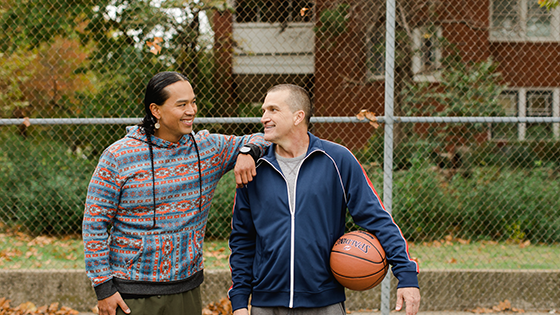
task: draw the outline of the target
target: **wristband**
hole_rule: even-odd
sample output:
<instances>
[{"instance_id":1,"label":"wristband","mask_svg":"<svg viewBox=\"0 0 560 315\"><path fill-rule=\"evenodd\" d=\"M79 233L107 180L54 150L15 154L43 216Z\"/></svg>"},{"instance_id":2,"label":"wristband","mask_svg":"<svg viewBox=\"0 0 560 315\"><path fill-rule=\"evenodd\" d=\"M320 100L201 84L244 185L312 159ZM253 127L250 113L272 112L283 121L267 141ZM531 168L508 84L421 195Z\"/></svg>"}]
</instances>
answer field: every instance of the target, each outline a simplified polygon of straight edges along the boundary
<instances>
[{"instance_id":1,"label":"wristband","mask_svg":"<svg viewBox=\"0 0 560 315\"><path fill-rule=\"evenodd\" d=\"M241 147L239 151L239 154L246 154L250 155L253 159L256 164L257 160L261 157L261 150L257 145L248 143Z\"/></svg>"}]
</instances>

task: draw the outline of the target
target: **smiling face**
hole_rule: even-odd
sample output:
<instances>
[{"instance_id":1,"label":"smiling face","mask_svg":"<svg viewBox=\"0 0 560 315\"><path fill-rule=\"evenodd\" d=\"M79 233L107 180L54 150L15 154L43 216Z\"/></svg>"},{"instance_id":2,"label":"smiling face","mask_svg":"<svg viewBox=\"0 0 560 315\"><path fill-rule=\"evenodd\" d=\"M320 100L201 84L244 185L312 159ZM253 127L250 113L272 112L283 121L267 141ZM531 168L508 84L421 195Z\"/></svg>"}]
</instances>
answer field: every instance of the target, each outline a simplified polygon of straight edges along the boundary
<instances>
[{"instance_id":1,"label":"smiling face","mask_svg":"<svg viewBox=\"0 0 560 315\"><path fill-rule=\"evenodd\" d=\"M158 105L153 103L149 106L153 115L159 120L160 128L154 131L154 135L164 140L172 142L178 142L183 135L188 134L192 132L194 118L197 112L197 107L195 102L196 98L194 92L190 83L186 81L178 81L168 86L164 89L168 94L168 98L163 105Z\"/></svg>"},{"instance_id":2,"label":"smiling face","mask_svg":"<svg viewBox=\"0 0 560 315\"><path fill-rule=\"evenodd\" d=\"M293 128L300 122L299 116L302 115L302 111L297 111L293 112L289 105L286 103L286 99L289 95L289 91L284 90L275 92L267 94L267 95L262 106L263 113L261 118L261 122L264 126L264 136L265 140L278 144L280 143L293 132Z\"/></svg>"}]
</instances>

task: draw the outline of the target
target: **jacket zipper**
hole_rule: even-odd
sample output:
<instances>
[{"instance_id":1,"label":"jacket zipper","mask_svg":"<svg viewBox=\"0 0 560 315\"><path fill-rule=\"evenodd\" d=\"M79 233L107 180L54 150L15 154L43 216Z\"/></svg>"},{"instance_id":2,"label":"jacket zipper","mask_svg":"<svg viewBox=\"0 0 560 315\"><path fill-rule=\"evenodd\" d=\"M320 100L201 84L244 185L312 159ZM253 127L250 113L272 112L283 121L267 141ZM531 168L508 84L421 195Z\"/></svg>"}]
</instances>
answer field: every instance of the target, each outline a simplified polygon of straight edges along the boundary
<instances>
[{"instance_id":1,"label":"jacket zipper","mask_svg":"<svg viewBox=\"0 0 560 315\"><path fill-rule=\"evenodd\" d=\"M295 283L295 279L294 275L295 271L295 203L297 198L296 193L297 182L299 175L299 171L303 163L310 155L316 151L322 151L320 150L314 150L305 156L302 160L297 170L294 185L294 204L293 209L290 201L289 186L286 178L281 171L276 168L271 162L263 158L259 159L260 160L267 161L283 178L285 182L288 196L288 201L289 209L291 217L291 223L290 260L290 293L289 308L294 308L293 304Z\"/></svg>"}]
</instances>

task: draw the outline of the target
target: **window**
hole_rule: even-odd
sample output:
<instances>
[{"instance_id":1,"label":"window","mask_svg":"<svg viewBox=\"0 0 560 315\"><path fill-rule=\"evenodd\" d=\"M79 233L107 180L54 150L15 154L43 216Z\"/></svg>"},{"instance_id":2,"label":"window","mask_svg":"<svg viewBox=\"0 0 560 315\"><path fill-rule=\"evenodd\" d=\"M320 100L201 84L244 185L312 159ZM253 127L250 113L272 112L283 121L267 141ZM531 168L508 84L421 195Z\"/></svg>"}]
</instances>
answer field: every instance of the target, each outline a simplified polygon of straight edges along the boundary
<instances>
[{"instance_id":1,"label":"window","mask_svg":"<svg viewBox=\"0 0 560 315\"><path fill-rule=\"evenodd\" d=\"M517 128L517 124L509 123L495 123L491 125L491 138L497 140L495 139L505 140L507 139L512 140L517 138L518 133ZM517 91L505 91L498 97L498 101L504 110L505 116L511 117L514 116L518 116L518 95Z\"/></svg>"},{"instance_id":2,"label":"window","mask_svg":"<svg viewBox=\"0 0 560 315\"><path fill-rule=\"evenodd\" d=\"M553 95L552 91L528 91L526 97L526 117L552 117L552 107ZM528 123L530 124L526 124L526 139L535 139L550 138L552 133L552 125L549 124Z\"/></svg>"},{"instance_id":3,"label":"window","mask_svg":"<svg viewBox=\"0 0 560 315\"><path fill-rule=\"evenodd\" d=\"M501 94L498 101L504 106L505 116L532 117L560 117L560 88L556 88L551 90L535 90L523 88L515 91L506 91ZM491 138L495 140L525 140L548 139L560 137L560 131L559 124L555 123L496 123L491 125Z\"/></svg>"},{"instance_id":4,"label":"window","mask_svg":"<svg viewBox=\"0 0 560 315\"><path fill-rule=\"evenodd\" d=\"M441 67L441 49L440 45L441 37L441 28L434 26L432 27L423 27L414 29L413 36L414 54L412 62L412 69L415 76L414 80L421 81L429 81L433 82L437 81L437 77L439 76L438 71Z\"/></svg>"},{"instance_id":5,"label":"window","mask_svg":"<svg viewBox=\"0 0 560 315\"><path fill-rule=\"evenodd\" d=\"M383 80L385 73L385 27L380 25L376 25L370 27L367 32L366 45L366 59L367 75L368 79L373 80Z\"/></svg>"},{"instance_id":6,"label":"window","mask_svg":"<svg viewBox=\"0 0 560 315\"><path fill-rule=\"evenodd\" d=\"M437 81L438 71L441 66L441 49L440 45L441 33L441 28L437 27L429 28L418 28L414 30L412 41L414 53L412 63L413 72L415 76L414 79L420 81ZM381 25L376 25L369 28L367 32L366 45L367 71L367 75L370 80L383 80L385 73L385 27ZM397 50L401 48L397 47Z\"/></svg>"},{"instance_id":7,"label":"window","mask_svg":"<svg viewBox=\"0 0 560 315\"><path fill-rule=\"evenodd\" d=\"M313 1L289 0L264 1L254 0L241 0L236 2L236 10L235 21L238 23L249 23L254 22L275 23L298 22L313 22Z\"/></svg>"},{"instance_id":8,"label":"window","mask_svg":"<svg viewBox=\"0 0 560 315\"><path fill-rule=\"evenodd\" d=\"M553 10L549 11L544 7L540 7L537 0L492 0L491 15L491 29L490 34L492 40L504 40L541 41L560 40L560 33L559 29L560 14L559 10Z\"/></svg>"}]
</instances>

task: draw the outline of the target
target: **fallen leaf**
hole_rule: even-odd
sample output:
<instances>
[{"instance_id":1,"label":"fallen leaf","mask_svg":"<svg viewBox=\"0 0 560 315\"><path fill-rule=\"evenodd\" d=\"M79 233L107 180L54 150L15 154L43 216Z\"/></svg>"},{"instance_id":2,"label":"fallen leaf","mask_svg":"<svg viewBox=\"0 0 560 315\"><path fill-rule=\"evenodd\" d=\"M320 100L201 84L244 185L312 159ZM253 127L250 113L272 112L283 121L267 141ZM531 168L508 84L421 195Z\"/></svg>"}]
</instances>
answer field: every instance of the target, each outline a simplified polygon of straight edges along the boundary
<instances>
[{"instance_id":1,"label":"fallen leaf","mask_svg":"<svg viewBox=\"0 0 560 315\"><path fill-rule=\"evenodd\" d=\"M75 315L79 314L79 312L71 308L64 306L63 305L57 313L56 311L56 314L69 315Z\"/></svg>"},{"instance_id":2,"label":"fallen leaf","mask_svg":"<svg viewBox=\"0 0 560 315\"><path fill-rule=\"evenodd\" d=\"M41 247L45 245L48 245L52 243L56 240L54 237L40 236L39 236L27 243L27 247L28 246L40 245Z\"/></svg>"},{"instance_id":3,"label":"fallen leaf","mask_svg":"<svg viewBox=\"0 0 560 315\"><path fill-rule=\"evenodd\" d=\"M493 313L493 310L486 308L478 307L475 309L470 311L476 314L491 313Z\"/></svg>"},{"instance_id":4,"label":"fallen leaf","mask_svg":"<svg viewBox=\"0 0 560 315\"><path fill-rule=\"evenodd\" d=\"M48 307L47 305L42 305L44 306L40 306L37 310L38 313L47 313Z\"/></svg>"},{"instance_id":5,"label":"fallen leaf","mask_svg":"<svg viewBox=\"0 0 560 315\"><path fill-rule=\"evenodd\" d=\"M494 310L499 311L504 311L509 310L511 309L511 305L510 301L506 299L506 300L499 302L499 304L493 307Z\"/></svg>"},{"instance_id":6,"label":"fallen leaf","mask_svg":"<svg viewBox=\"0 0 560 315\"><path fill-rule=\"evenodd\" d=\"M374 113L364 109L360 111L356 116L359 120L363 120L365 119L369 120L370 125L377 129L379 126L378 122L377 124L377 119Z\"/></svg>"},{"instance_id":7,"label":"fallen leaf","mask_svg":"<svg viewBox=\"0 0 560 315\"><path fill-rule=\"evenodd\" d=\"M10 304L9 306L11 300L5 299L7 298L2 297L1 299L0 297L0 309L7 308L11 307L10 306Z\"/></svg>"},{"instance_id":8,"label":"fallen leaf","mask_svg":"<svg viewBox=\"0 0 560 315\"><path fill-rule=\"evenodd\" d=\"M222 298L219 302L213 302L209 304L202 310L202 314L205 315L228 315L232 314L232 309L230 301L226 298Z\"/></svg>"},{"instance_id":9,"label":"fallen leaf","mask_svg":"<svg viewBox=\"0 0 560 315\"><path fill-rule=\"evenodd\" d=\"M58 302L54 302L56 303L51 303L53 304L49 305L48 310L49 312L54 311L56 311L58 308L59 304Z\"/></svg>"},{"instance_id":10,"label":"fallen leaf","mask_svg":"<svg viewBox=\"0 0 560 315\"><path fill-rule=\"evenodd\" d=\"M25 313L35 312L37 309L37 307L31 302L24 302L15 308L16 311L22 311Z\"/></svg>"},{"instance_id":11,"label":"fallen leaf","mask_svg":"<svg viewBox=\"0 0 560 315\"><path fill-rule=\"evenodd\" d=\"M464 245L470 244L470 240L465 240L460 238L456 240L461 244Z\"/></svg>"},{"instance_id":12,"label":"fallen leaf","mask_svg":"<svg viewBox=\"0 0 560 315\"><path fill-rule=\"evenodd\" d=\"M147 41L146 44L150 49L149 51L154 54L157 55L161 52L162 48L162 47L157 44L164 41L163 40L162 37L155 37L153 41L154 42Z\"/></svg>"}]
</instances>

